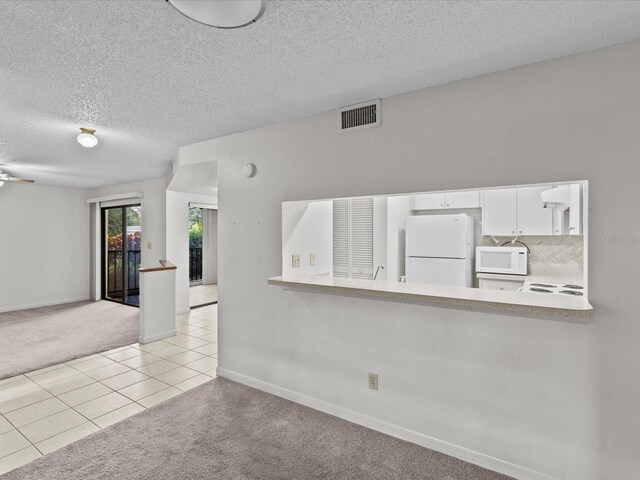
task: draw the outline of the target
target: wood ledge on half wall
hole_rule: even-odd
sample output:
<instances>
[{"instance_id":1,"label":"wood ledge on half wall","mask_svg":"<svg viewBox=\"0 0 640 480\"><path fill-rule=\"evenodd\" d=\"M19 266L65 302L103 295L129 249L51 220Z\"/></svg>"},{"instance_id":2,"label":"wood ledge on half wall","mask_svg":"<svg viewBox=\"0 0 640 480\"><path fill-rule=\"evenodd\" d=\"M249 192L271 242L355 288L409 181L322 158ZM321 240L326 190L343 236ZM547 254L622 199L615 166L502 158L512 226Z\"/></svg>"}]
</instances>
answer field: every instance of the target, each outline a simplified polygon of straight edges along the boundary
<instances>
[{"instance_id":1,"label":"wood ledge on half wall","mask_svg":"<svg viewBox=\"0 0 640 480\"><path fill-rule=\"evenodd\" d=\"M586 323L593 307L585 298L558 295L542 296L538 293L495 290L437 285L417 284L330 277L326 275L296 275L294 276L279 276L268 278L267 283L291 289L337 295L364 297L407 303L432 304L454 308L460 308L468 310L491 310L497 313L516 314L527 316L543 316L549 319L571 320Z\"/></svg>"},{"instance_id":2,"label":"wood ledge on half wall","mask_svg":"<svg viewBox=\"0 0 640 480\"><path fill-rule=\"evenodd\" d=\"M174 270L178 268L171 262L167 260L161 260L158 262L162 265L159 267L154 267L140 268L139 271L140 273L153 272L157 271Z\"/></svg>"}]
</instances>

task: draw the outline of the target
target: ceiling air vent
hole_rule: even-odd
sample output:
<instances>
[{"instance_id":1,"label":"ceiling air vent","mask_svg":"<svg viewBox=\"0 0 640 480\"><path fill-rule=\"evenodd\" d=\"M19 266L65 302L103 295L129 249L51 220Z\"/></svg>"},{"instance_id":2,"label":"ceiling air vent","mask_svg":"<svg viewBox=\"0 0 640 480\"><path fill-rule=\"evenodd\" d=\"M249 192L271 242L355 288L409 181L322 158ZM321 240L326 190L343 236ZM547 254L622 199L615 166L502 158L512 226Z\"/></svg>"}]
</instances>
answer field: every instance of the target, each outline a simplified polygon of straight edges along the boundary
<instances>
[{"instance_id":1,"label":"ceiling air vent","mask_svg":"<svg viewBox=\"0 0 640 480\"><path fill-rule=\"evenodd\" d=\"M340 132L359 130L366 128L376 127L380 125L380 100L366 102L341 108L338 110L339 114Z\"/></svg>"}]
</instances>

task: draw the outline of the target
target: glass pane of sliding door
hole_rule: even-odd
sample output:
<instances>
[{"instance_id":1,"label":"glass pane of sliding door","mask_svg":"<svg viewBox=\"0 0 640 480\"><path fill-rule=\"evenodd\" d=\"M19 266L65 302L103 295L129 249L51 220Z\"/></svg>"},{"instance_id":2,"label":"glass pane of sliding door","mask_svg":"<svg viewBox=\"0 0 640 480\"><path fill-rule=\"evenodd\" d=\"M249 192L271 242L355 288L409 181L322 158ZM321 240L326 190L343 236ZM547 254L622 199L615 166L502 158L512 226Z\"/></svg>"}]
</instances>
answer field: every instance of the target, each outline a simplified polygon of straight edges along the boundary
<instances>
[{"instance_id":1,"label":"glass pane of sliding door","mask_svg":"<svg viewBox=\"0 0 640 480\"><path fill-rule=\"evenodd\" d=\"M104 259L103 278L103 298L114 301L131 305L139 305L139 269L141 258L141 209L140 205L103 208L103 230L104 240L103 255Z\"/></svg>"},{"instance_id":2,"label":"glass pane of sliding door","mask_svg":"<svg viewBox=\"0 0 640 480\"><path fill-rule=\"evenodd\" d=\"M125 217L127 238L126 247L126 278L125 303L139 306L139 269L141 262L141 206L129 206L125 208Z\"/></svg>"},{"instance_id":3,"label":"glass pane of sliding door","mask_svg":"<svg viewBox=\"0 0 640 480\"><path fill-rule=\"evenodd\" d=\"M104 298L120 302L124 302L124 290L123 286L124 280L123 274L124 264L123 262L124 254L122 242L123 232L123 209L119 207L103 209L103 212L106 237L105 253L104 290Z\"/></svg>"}]
</instances>

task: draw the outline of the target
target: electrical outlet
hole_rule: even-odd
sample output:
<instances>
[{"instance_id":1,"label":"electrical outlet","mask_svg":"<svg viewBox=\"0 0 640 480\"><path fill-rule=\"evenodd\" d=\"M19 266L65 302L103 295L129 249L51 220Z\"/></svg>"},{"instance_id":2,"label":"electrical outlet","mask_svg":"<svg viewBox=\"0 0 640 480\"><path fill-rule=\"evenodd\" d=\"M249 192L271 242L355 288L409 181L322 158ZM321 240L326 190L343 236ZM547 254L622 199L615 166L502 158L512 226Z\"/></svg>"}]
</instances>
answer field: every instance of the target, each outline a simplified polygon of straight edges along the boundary
<instances>
[{"instance_id":1,"label":"electrical outlet","mask_svg":"<svg viewBox=\"0 0 640 480\"><path fill-rule=\"evenodd\" d=\"M310 266L315 266L315 254L311 253L310 254Z\"/></svg>"},{"instance_id":2,"label":"electrical outlet","mask_svg":"<svg viewBox=\"0 0 640 480\"><path fill-rule=\"evenodd\" d=\"M299 268L300 266L300 255L294 255L296 254L292 255L292 267L295 268Z\"/></svg>"},{"instance_id":3,"label":"electrical outlet","mask_svg":"<svg viewBox=\"0 0 640 480\"><path fill-rule=\"evenodd\" d=\"M147 249L151 249L152 247L152 242L147 242Z\"/></svg>"},{"instance_id":4,"label":"electrical outlet","mask_svg":"<svg viewBox=\"0 0 640 480\"><path fill-rule=\"evenodd\" d=\"M374 373L369 373L368 376L368 383L369 389L376 390L378 390L378 374Z\"/></svg>"}]
</instances>

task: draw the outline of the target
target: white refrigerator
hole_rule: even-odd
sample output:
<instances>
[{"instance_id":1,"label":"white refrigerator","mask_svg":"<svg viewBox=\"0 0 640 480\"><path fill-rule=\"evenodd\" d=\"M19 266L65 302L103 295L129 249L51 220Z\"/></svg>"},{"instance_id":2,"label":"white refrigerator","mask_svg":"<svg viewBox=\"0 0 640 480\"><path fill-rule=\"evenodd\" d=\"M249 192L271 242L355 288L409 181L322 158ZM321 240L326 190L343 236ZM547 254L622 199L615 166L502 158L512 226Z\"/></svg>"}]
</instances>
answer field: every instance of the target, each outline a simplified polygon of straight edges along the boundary
<instances>
[{"instance_id":1,"label":"white refrigerator","mask_svg":"<svg viewBox=\"0 0 640 480\"><path fill-rule=\"evenodd\" d=\"M473 218L465 214L450 215L407 216L405 256L405 272L406 282L469 287L473 286L474 224Z\"/></svg>"}]
</instances>

